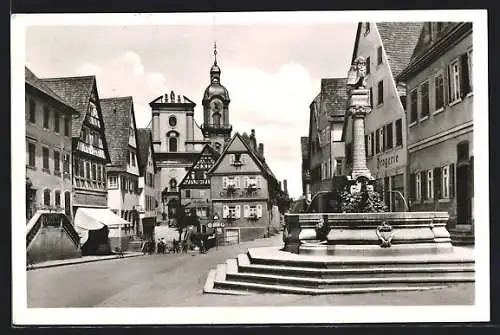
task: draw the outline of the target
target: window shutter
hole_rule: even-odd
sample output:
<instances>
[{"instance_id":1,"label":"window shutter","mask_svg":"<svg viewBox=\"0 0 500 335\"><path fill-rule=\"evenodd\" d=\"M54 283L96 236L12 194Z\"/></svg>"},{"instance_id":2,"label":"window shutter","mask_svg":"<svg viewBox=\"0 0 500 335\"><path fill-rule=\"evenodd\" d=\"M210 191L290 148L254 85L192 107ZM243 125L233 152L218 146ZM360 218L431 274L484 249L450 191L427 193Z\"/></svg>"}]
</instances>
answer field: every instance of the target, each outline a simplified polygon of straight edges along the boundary
<instances>
[{"instance_id":1,"label":"window shutter","mask_svg":"<svg viewBox=\"0 0 500 335\"><path fill-rule=\"evenodd\" d=\"M240 177L235 177L235 188L240 188Z\"/></svg>"},{"instance_id":2,"label":"window shutter","mask_svg":"<svg viewBox=\"0 0 500 335\"><path fill-rule=\"evenodd\" d=\"M234 164L235 160L234 154L230 154L230 164Z\"/></svg>"},{"instance_id":3,"label":"window shutter","mask_svg":"<svg viewBox=\"0 0 500 335\"><path fill-rule=\"evenodd\" d=\"M241 216L241 207L240 205L236 205L235 208L235 212L236 212L235 214L236 218L240 218Z\"/></svg>"},{"instance_id":4,"label":"window shutter","mask_svg":"<svg viewBox=\"0 0 500 335\"><path fill-rule=\"evenodd\" d=\"M409 200L410 198L413 202L416 198L416 177L415 173L411 173L410 175L409 188Z\"/></svg>"},{"instance_id":5,"label":"window shutter","mask_svg":"<svg viewBox=\"0 0 500 335\"><path fill-rule=\"evenodd\" d=\"M257 215L260 219L262 216L262 205L257 205L256 207L257 213Z\"/></svg>"},{"instance_id":6,"label":"window shutter","mask_svg":"<svg viewBox=\"0 0 500 335\"><path fill-rule=\"evenodd\" d=\"M244 205L244 216L245 218L249 217L250 206L248 205Z\"/></svg>"},{"instance_id":7,"label":"window shutter","mask_svg":"<svg viewBox=\"0 0 500 335\"><path fill-rule=\"evenodd\" d=\"M247 176L245 177L244 178L244 188L247 188L249 183L249 177Z\"/></svg>"},{"instance_id":8,"label":"window shutter","mask_svg":"<svg viewBox=\"0 0 500 335\"><path fill-rule=\"evenodd\" d=\"M223 208L223 218L227 218L229 213L229 209L227 205L224 205Z\"/></svg>"},{"instance_id":9,"label":"window shutter","mask_svg":"<svg viewBox=\"0 0 500 335\"><path fill-rule=\"evenodd\" d=\"M227 187L227 177L223 177L223 189L226 189Z\"/></svg>"},{"instance_id":10,"label":"window shutter","mask_svg":"<svg viewBox=\"0 0 500 335\"><path fill-rule=\"evenodd\" d=\"M260 176L256 176L256 183L258 189L259 187L259 190L262 186L262 181Z\"/></svg>"},{"instance_id":11,"label":"window shutter","mask_svg":"<svg viewBox=\"0 0 500 335\"><path fill-rule=\"evenodd\" d=\"M450 65L447 66L447 71L445 71L445 85L447 85L447 89L444 91L446 92L445 97L445 103L446 105L450 103L451 101L451 82L452 80L450 72Z\"/></svg>"},{"instance_id":12,"label":"window shutter","mask_svg":"<svg viewBox=\"0 0 500 335\"><path fill-rule=\"evenodd\" d=\"M466 96L470 91L469 71L468 62L469 62L468 55L469 54L465 53L461 55L460 60L460 90L461 90L460 94L462 98Z\"/></svg>"},{"instance_id":13,"label":"window shutter","mask_svg":"<svg viewBox=\"0 0 500 335\"><path fill-rule=\"evenodd\" d=\"M449 196L450 198L454 198L455 194L455 164L450 164L449 169Z\"/></svg>"},{"instance_id":14,"label":"window shutter","mask_svg":"<svg viewBox=\"0 0 500 335\"><path fill-rule=\"evenodd\" d=\"M242 164L246 164L246 156L243 154L241 154L240 160Z\"/></svg>"},{"instance_id":15,"label":"window shutter","mask_svg":"<svg viewBox=\"0 0 500 335\"><path fill-rule=\"evenodd\" d=\"M436 167L438 168L434 168L433 175L434 198L435 199L441 199L442 190L442 186L441 175L442 171L441 167Z\"/></svg>"},{"instance_id":16,"label":"window shutter","mask_svg":"<svg viewBox=\"0 0 500 335\"><path fill-rule=\"evenodd\" d=\"M421 172L421 197L422 201L427 199L427 170L425 170Z\"/></svg>"}]
</instances>

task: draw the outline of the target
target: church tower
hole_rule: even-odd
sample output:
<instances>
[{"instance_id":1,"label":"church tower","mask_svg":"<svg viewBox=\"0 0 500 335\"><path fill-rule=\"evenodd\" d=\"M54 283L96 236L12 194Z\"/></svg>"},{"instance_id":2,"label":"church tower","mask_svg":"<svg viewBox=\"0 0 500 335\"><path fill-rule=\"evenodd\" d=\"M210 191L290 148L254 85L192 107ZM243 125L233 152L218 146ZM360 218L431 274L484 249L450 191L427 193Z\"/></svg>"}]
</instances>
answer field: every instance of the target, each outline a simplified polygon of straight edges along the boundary
<instances>
[{"instance_id":1,"label":"church tower","mask_svg":"<svg viewBox=\"0 0 500 335\"><path fill-rule=\"evenodd\" d=\"M220 152L222 152L225 143L229 141L231 136L232 127L229 122L229 107L230 99L227 89L220 84L221 71L217 63L217 52L216 45L214 45L214 63L210 70L210 84L205 90L202 102L204 114L204 121L201 128L205 139L209 141L213 148Z\"/></svg>"}]
</instances>

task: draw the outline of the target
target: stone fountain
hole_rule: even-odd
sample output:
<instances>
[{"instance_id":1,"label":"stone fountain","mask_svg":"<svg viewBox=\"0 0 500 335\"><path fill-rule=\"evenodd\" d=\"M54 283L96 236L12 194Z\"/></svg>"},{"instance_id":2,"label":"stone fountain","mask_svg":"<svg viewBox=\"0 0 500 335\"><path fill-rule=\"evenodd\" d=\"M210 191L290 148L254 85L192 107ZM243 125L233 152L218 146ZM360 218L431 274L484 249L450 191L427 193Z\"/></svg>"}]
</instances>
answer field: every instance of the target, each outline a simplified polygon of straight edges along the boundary
<instances>
[{"instance_id":1,"label":"stone fountain","mask_svg":"<svg viewBox=\"0 0 500 335\"><path fill-rule=\"evenodd\" d=\"M246 253L219 265L209 273L205 287L205 293L240 294L263 291L304 294L329 294L432 289L453 283L474 282L474 263L473 250L462 247L453 247L446 227L449 217L447 212L379 212L352 213L306 213L285 215L284 247L252 248ZM348 75L349 97L348 114L353 120L353 166L348 181L347 191L355 198L362 199L375 194L373 186L374 179L366 165L364 135L365 115L371 111L369 91L366 87L366 64L364 58L358 57L352 65Z\"/></svg>"}]
</instances>

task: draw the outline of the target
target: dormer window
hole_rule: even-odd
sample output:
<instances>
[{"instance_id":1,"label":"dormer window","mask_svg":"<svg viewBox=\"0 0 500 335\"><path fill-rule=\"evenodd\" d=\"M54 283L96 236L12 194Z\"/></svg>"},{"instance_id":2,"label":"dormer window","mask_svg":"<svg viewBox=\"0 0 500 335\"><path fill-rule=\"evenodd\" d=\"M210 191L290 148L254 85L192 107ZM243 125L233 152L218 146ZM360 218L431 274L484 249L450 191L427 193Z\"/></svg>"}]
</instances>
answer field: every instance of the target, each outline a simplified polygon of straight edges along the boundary
<instances>
[{"instance_id":1,"label":"dormer window","mask_svg":"<svg viewBox=\"0 0 500 335\"><path fill-rule=\"evenodd\" d=\"M236 154L232 154L231 159L231 164L235 166L239 166L243 165L243 158L241 153L234 153Z\"/></svg>"}]
</instances>

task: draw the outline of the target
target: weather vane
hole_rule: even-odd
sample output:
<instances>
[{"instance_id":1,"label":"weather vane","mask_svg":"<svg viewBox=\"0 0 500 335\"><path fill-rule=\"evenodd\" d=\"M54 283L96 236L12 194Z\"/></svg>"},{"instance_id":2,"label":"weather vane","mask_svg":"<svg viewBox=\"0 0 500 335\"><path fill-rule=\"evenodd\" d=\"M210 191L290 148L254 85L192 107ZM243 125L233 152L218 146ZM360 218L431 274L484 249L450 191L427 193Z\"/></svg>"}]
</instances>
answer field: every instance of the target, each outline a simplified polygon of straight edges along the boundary
<instances>
[{"instance_id":1,"label":"weather vane","mask_svg":"<svg viewBox=\"0 0 500 335\"><path fill-rule=\"evenodd\" d=\"M217 58L216 60L217 52L217 48L215 40L214 42L214 53L215 59L214 64L217 65Z\"/></svg>"}]
</instances>

